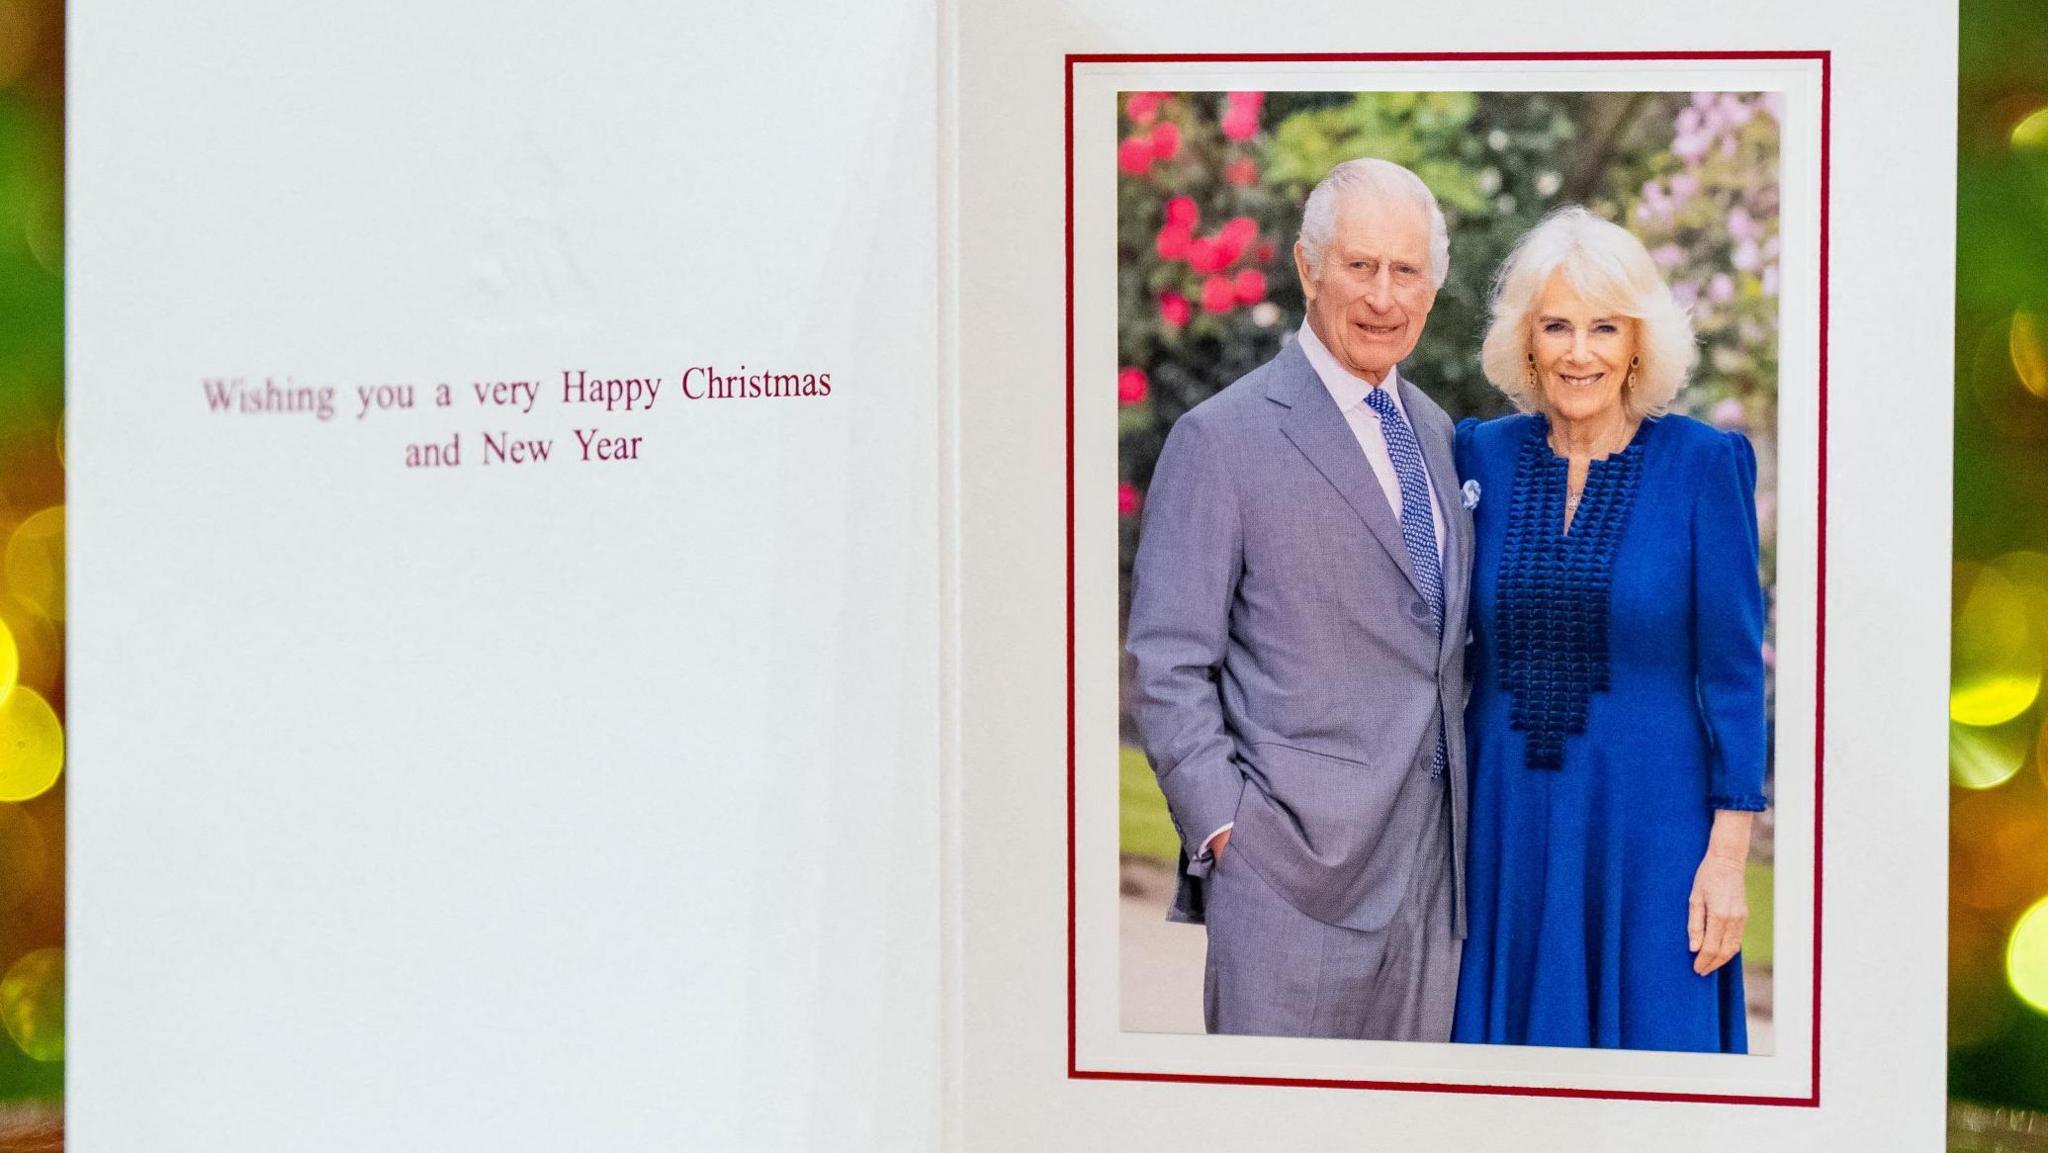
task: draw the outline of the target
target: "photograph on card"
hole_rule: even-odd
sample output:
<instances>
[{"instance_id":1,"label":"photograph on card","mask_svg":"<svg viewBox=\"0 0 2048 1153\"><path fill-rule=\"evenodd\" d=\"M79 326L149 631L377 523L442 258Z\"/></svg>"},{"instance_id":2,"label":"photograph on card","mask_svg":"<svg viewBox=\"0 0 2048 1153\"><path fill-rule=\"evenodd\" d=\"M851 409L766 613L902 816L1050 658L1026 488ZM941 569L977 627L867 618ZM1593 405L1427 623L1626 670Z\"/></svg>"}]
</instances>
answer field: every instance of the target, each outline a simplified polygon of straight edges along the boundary
<instances>
[{"instance_id":1,"label":"photograph on card","mask_svg":"<svg viewBox=\"0 0 2048 1153\"><path fill-rule=\"evenodd\" d=\"M1781 452L1781 331L1790 315L1814 326L1812 279L1787 280L1788 249L1812 252L1814 211L1783 212L1784 92L1686 79L1685 85L1600 89L1296 88L1118 88L1114 113L1114 404L1087 408L1115 425L1115 635L1076 635L1076 665L1115 660L1114 742L1076 741L1076 824L1102 802L1115 804L1116 1029L1125 1032L1751 1056L1778 1052L1781 913L1787 891L1811 901L1812 744L1780 758L1780 556L1818 566L1812 519L1780 526L1781 470L1796 459L1802 503L1818 489L1815 445ZM1076 354L1075 391L1110 390L1091 348ZM1076 699L1077 729L1106 733L1109 702ZM1796 884L1782 884L1781 833L1800 826ZM1107 254L1075 251L1076 282L1101 273ZM1108 565L1109 549L1077 537L1076 564ZM1811 365L1794 406L1817 406ZM1107 440L1077 428L1077 457Z\"/></svg>"}]
</instances>

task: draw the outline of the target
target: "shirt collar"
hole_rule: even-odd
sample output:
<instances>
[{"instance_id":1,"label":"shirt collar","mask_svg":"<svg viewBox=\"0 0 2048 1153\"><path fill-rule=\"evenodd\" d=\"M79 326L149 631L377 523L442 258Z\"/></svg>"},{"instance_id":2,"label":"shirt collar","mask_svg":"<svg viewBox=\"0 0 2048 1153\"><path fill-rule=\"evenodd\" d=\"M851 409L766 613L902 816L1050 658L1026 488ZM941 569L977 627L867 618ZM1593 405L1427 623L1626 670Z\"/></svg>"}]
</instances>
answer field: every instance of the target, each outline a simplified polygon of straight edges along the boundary
<instances>
[{"instance_id":1,"label":"shirt collar","mask_svg":"<svg viewBox=\"0 0 2048 1153\"><path fill-rule=\"evenodd\" d=\"M1345 369L1304 320L1298 331L1297 338L1307 359L1340 411L1347 412L1362 404L1374 386ZM1381 386L1386 390L1396 410L1406 419L1399 386L1401 379L1396 365L1391 368Z\"/></svg>"}]
</instances>

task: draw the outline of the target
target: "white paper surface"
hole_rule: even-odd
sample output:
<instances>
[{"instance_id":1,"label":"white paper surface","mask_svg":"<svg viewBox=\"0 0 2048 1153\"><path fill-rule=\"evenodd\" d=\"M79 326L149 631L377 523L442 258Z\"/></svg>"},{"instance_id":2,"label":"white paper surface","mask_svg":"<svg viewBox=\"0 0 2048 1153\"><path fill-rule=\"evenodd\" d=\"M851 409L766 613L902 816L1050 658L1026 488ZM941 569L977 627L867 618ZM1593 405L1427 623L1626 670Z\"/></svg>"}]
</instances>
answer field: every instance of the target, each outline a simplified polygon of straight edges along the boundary
<instances>
[{"instance_id":1,"label":"white paper surface","mask_svg":"<svg viewBox=\"0 0 2048 1153\"><path fill-rule=\"evenodd\" d=\"M175 8L74 4L70 22L71 872L69 1135L77 1150L920 1149L937 1131L937 489L934 10L920 2L759 10L628 3L589 8L374 3L345 10L230 2ZM480 409L470 383L577 371L668 380L652 411ZM201 380L235 375L337 386L335 418L210 413ZM690 365L832 374L830 398L687 401L673 391ZM484 433L556 439L548 464L484 463ZM417 383L421 409L356 417L356 385ZM573 429L645 437L638 460L582 463ZM408 471L403 449L460 431L461 468ZM437 381L455 384L453 408L424 407Z\"/></svg>"}]
</instances>

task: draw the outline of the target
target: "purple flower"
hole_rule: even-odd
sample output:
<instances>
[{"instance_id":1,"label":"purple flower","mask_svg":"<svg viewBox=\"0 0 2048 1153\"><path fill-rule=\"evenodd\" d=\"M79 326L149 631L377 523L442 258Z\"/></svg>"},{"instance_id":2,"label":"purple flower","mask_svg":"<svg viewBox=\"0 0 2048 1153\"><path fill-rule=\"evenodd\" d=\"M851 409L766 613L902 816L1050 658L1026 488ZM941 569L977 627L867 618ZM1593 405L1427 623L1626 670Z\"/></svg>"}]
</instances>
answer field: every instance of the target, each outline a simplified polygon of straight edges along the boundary
<instances>
[{"instance_id":1,"label":"purple flower","mask_svg":"<svg viewBox=\"0 0 2048 1153\"><path fill-rule=\"evenodd\" d=\"M1739 205L1730 211L1727 220L1727 231L1732 238L1738 241L1750 241L1755 239L1759 231L1754 220L1744 207Z\"/></svg>"},{"instance_id":2,"label":"purple flower","mask_svg":"<svg viewBox=\"0 0 2048 1153\"><path fill-rule=\"evenodd\" d=\"M1662 268L1669 270L1677 267L1683 262L1685 255L1684 250L1674 243L1667 243L1654 250L1651 254L1655 262Z\"/></svg>"},{"instance_id":3,"label":"purple flower","mask_svg":"<svg viewBox=\"0 0 2048 1153\"><path fill-rule=\"evenodd\" d=\"M1714 104L1717 97L1716 93L1703 91L1691 93L1691 108L1703 110Z\"/></svg>"},{"instance_id":4,"label":"purple flower","mask_svg":"<svg viewBox=\"0 0 2048 1153\"><path fill-rule=\"evenodd\" d=\"M1744 407L1740 399L1732 396L1721 400L1714 405L1710 413L1709 419L1717 428L1728 429L1743 427L1746 419Z\"/></svg>"},{"instance_id":5,"label":"purple flower","mask_svg":"<svg viewBox=\"0 0 2048 1153\"><path fill-rule=\"evenodd\" d=\"M1779 271L1778 266L1774 264L1766 267L1761 274L1762 290L1766 296L1776 296L1779 288Z\"/></svg>"},{"instance_id":6,"label":"purple flower","mask_svg":"<svg viewBox=\"0 0 2048 1153\"><path fill-rule=\"evenodd\" d=\"M1761 265L1759 246L1752 240L1744 240L1736 246L1731 258L1731 263L1738 270L1747 272L1754 271Z\"/></svg>"},{"instance_id":7,"label":"purple flower","mask_svg":"<svg viewBox=\"0 0 2048 1153\"><path fill-rule=\"evenodd\" d=\"M1698 301L1699 287L1695 282L1681 281L1671 286L1672 295L1675 301L1681 308L1689 309Z\"/></svg>"},{"instance_id":8,"label":"purple flower","mask_svg":"<svg viewBox=\"0 0 2048 1153\"><path fill-rule=\"evenodd\" d=\"M1733 298L1735 291L1735 286L1731 277L1725 273L1717 273L1711 279L1708 286L1708 296L1716 303L1726 303Z\"/></svg>"}]
</instances>

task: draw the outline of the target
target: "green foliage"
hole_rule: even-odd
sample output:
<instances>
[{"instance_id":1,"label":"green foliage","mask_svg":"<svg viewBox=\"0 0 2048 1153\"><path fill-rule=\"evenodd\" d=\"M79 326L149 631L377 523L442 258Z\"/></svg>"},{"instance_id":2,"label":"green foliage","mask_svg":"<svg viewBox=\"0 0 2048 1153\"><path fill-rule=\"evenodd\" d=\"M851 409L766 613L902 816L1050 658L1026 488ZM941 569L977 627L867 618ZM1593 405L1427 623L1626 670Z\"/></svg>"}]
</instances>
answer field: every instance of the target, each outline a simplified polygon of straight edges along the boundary
<instances>
[{"instance_id":1,"label":"green foliage","mask_svg":"<svg viewBox=\"0 0 2048 1153\"><path fill-rule=\"evenodd\" d=\"M1136 153L1119 178L1119 355L1123 372L1141 374L1142 386L1120 411L1120 479L1126 485L1121 545L1125 576L1134 551L1142 496L1167 433L1177 417L1275 354L1302 319L1302 294L1289 256L1307 193L1337 162L1367 154L1397 161L1417 172L1438 196L1451 234L1451 265L1422 338L1402 369L1457 416L1496 416L1508 407L1477 365L1493 279L1515 242L1553 208L1575 202L1632 227L1660 259L1681 299L1697 304L1703 368L1680 407L1721 423L1747 426L1772 476L1777 374L1778 129L1775 111L1760 96L1670 93L1374 93L1272 94L1249 122L1242 110L1256 94L1130 93L1120 112L1125 148ZM1204 230L1230 217L1249 221L1259 237L1223 275L1251 269L1263 279L1264 294L1212 310L1201 303L1209 279L1162 238L1176 197L1195 210ZM1169 123L1178 143L1171 156L1148 159L1142 144ZM1764 516L1769 580L1773 536L1767 504ZM1174 314L1174 299L1186 302L1184 324Z\"/></svg>"},{"instance_id":2,"label":"green foliage","mask_svg":"<svg viewBox=\"0 0 2048 1153\"><path fill-rule=\"evenodd\" d=\"M1120 804L1119 843L1122 854L1149 859L1170 866L1178 863L1179 841L1155 777L1143 752L1130 746L1120 748Z\"/></svg>"}]
</instances>

